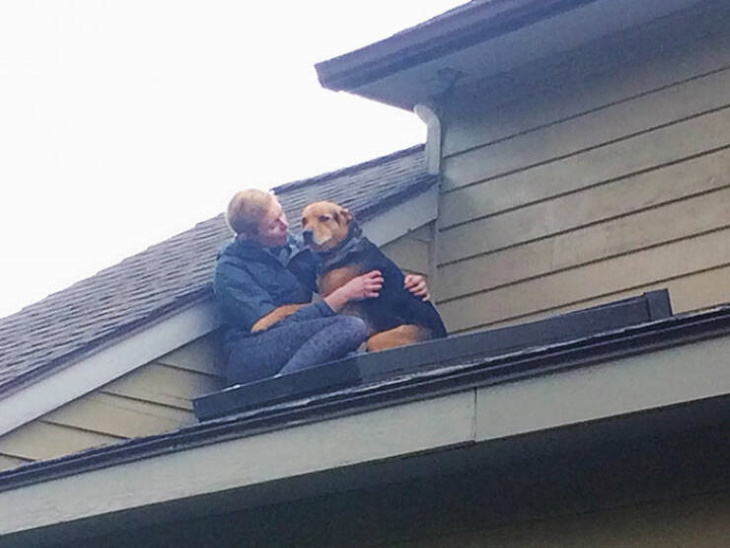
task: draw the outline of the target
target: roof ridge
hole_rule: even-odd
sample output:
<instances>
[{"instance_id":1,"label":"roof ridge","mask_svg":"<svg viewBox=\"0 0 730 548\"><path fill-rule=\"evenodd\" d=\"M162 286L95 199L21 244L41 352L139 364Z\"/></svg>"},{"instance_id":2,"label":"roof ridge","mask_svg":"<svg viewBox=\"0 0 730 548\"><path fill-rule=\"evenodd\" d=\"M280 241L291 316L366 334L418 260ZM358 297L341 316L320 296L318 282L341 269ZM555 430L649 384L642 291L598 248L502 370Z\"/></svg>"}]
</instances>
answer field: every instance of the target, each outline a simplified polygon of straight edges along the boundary
<instances>
[{"instance_id":1,"label":"roof ridge","mask_svg":"<svg viewBox=\"0 0 730 548\"><path fill-rule=\"evenodd\" d=\"M425 147L424 142L404 149L350 166L338 169L333 171L307 178L294 181L273 187L272 190L277 196L281 191L285 192L316 184L329 179L338 177L372 167L422 151Z\"/></svg>"}]
</instances>

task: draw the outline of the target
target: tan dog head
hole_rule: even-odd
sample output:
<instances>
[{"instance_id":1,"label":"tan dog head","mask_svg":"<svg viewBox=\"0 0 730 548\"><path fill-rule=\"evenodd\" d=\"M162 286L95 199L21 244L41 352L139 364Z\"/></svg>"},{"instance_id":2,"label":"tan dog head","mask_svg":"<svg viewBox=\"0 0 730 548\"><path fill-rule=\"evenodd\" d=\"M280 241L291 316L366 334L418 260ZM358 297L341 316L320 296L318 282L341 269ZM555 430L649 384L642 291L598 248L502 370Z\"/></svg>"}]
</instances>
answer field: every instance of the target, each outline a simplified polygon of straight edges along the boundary
<instances>
[{"instance_id":1,"label":"tan dog head","mask_svg":"<svg viewBox=\"0 0 730 548\"><path fill-rule=\"evenodd\" d=\"M305 244L314 251L319 252L327 251L334 248L347 237L352 216L347 209L333 202L321 201L311 203L305 207L302 213L302 230Z\"/></svg>"}]
</instances>

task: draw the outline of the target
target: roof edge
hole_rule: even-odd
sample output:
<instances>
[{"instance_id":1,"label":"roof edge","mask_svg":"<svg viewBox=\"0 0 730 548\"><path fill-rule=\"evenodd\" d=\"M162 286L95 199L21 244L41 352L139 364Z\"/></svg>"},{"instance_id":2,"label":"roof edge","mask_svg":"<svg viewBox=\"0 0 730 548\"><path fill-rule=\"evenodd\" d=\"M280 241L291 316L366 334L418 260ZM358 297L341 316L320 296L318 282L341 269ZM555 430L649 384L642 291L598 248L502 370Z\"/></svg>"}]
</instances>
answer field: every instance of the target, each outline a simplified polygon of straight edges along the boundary
<instances>
[{"instance_id":1,"label":"roof edge","mask_svg":"<svg viewBox=\"0 0 730 548\"><path fill-rule=\"evenodd\" d=\"M676 316L603 333L594 337L573 340L550 347L539 347L478 362L471 361L463 366L450 366L438 371L431 370L420 376L416 374L350 389L344 389L202 423L159 435L133 439L117 444L92 449L51 460L32 463L0 473L0 492L192 448L255 435L289 426L315 422L392 405L445 395L477 387L516 382L523 379L594 364L598 361L634 356L724 336L730 335L730 304L714 308Z\"/></svg>"},{"instance_id":2,"label":"roof edge","mask_svg":"<svg viewBox=\"0 0 730 548\"><path fill-rule=\"evenodd\" d=\"M422 143L382 156L353 165L336 170L311 177L282 184L272 188L273 192L278 195L285 192L321 183L321 182L353 173L410 155L415 154L421 151L425 150L425 144Z\"/></svg>"},{"instance_id":3,"label":"roof edge","mask_svg":"<svg viewBox=\"0 0 730 548\"><path fill-rule=\"evenodd\" d=\"M380 41L337 57L315 64L320 83L323 87L336 91L351 91L367 84L420 64L428 62L525 27L542 20L593 2L598 0L493 0L488 2L470 3Z\"/></svg>"}]
</instances>

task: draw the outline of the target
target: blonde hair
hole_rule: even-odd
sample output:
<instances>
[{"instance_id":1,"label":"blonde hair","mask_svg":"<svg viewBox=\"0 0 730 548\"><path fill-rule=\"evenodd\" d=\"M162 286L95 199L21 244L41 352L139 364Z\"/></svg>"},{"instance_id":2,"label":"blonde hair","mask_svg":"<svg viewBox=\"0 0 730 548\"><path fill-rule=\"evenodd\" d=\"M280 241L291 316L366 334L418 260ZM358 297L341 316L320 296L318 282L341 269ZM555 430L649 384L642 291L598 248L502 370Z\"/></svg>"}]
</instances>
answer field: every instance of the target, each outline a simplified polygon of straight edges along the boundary
<instances>
[{"instance_id":1,"label":"blonde hair","mask_svg":"<svg viewBox=\"0 0 730 548\"><path fill-rule=\"evenodd\" d=\"M241 236L245 238L254 237L258 234L258 227L261 221L270 210L276 198L271 193L256 189L248 189L237 192L230 201L226 211L226 219L227 223L231 229L237 236Z\"/></svg>"}]
</instances>

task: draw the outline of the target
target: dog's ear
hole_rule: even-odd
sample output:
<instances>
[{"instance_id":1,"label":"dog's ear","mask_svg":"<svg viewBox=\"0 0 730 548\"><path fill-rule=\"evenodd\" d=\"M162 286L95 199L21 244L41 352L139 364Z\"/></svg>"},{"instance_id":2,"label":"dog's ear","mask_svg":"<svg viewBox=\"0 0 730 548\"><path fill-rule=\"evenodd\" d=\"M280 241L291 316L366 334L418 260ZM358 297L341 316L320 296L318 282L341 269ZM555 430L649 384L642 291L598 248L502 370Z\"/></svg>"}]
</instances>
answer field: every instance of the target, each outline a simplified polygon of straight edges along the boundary
<instances>
[{"instance_id":1,"label":"dog's ear","mask_svg":"<svg viewBox=\"0 0 730 548\"><path fill-rule=\"evenodd\" d=\"M353 218L350 212L347 208L341 208L339 212L339 214L341 217L344 223L349 224L352 220Z\"/></svg>"}]
</instances>

